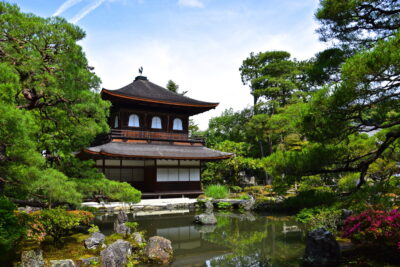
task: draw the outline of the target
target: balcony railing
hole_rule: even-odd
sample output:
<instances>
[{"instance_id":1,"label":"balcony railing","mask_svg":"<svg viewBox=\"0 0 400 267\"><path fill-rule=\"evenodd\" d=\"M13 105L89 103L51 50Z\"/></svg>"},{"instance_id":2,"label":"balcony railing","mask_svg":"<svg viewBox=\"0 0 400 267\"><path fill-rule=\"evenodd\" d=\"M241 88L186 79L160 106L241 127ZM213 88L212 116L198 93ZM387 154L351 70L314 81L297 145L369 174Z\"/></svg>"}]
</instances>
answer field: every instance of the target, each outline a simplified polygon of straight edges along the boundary
<instances>
[{"instance_id":1,"label":"balcony railing","mask_svg":"<svg viewBox=\"0 0 400 267\"><path fill-rule=\"evenodd\" d=\"M204 144L205 142L204 138L198 137L189 137L188 134L180 133L171 133L155 131L139 131L129 130L111 129L111 138L126 139L144 140L153 141L170 141L181 142L200 143Z\"/></svg>"}]
</instances>

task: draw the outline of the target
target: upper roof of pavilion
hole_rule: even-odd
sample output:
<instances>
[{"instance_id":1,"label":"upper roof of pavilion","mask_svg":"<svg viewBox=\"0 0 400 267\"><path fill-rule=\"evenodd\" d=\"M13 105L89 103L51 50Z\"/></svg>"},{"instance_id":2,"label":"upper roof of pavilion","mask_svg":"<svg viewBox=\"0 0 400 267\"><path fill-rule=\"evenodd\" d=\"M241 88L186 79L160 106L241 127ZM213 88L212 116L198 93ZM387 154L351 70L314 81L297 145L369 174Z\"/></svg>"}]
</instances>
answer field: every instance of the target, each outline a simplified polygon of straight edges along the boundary
<instances>
[{"instance_id":1,"label":"upper roof of pavilion","mask_svg":"<svg viewBox=\"0 0 400 267\"><path fill-rule=\"evenodd\" d=\"M168 106L178 108L185 108L191 110L191 115L201 113L216 107L219 103L206 102L190 98L174 92L155 84L151 82L144 76L137 76L133 82L119 89L114 90L102 89L101 94L103 98L111 101L116 100L127 102L139 102L149 104L157 104L163 106Z\"/></svg>"}]
</instances>

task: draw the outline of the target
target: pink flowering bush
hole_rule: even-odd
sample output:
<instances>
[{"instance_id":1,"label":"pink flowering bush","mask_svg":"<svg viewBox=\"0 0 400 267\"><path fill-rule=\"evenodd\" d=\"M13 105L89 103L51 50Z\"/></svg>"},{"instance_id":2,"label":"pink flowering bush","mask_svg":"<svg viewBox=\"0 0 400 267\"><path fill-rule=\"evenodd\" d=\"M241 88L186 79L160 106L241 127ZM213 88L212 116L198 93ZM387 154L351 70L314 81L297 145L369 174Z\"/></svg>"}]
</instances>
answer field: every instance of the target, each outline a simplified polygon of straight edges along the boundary
<instances>
[{"instance_id":1,"label":"pink flowering bush","mask_svg":"<svg viewBox=\"0 0 400 267\"><path fill-rule=\"evenodd\" d=\"M357 215L351 216L345 220L343 228L343 237L350 238L353 242L358 243L374 244L385 245L391 247L396 247L400 250L400 211L396 210L388 211L369 209Z\"/></svg>"}]
</instances>

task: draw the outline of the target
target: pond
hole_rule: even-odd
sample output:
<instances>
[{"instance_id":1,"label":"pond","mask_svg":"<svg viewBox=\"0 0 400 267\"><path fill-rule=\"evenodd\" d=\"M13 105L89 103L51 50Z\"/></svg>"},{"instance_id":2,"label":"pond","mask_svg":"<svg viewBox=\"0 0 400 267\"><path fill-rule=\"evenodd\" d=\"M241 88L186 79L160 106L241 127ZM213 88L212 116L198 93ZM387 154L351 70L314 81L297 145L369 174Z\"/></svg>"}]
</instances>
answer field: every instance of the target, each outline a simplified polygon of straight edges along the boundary
<instances>
[{"instance_id":1,"label":"pond","mask_svg":"<svg viewBox=\"0 0 400 267\"><path fill-rule=\"evenodd\" d=\"M146 237L158 235L171 240L174 251L174 261L170 266L236 266L240 267L283 266L301 266L305 245L305 232L293 217L287 216L258 213L245 213L221 212L215 214L218 221L217 226L202 226L193 224L194 213L190 213L173 215L147 216L133 218L133 214L129 214L129 221L135 221L139 223L139 230L146 230ZM97 223L104 234L111 234L115 215L108 216L102 215L97 217Z\"/></svg>"}]
</instances>

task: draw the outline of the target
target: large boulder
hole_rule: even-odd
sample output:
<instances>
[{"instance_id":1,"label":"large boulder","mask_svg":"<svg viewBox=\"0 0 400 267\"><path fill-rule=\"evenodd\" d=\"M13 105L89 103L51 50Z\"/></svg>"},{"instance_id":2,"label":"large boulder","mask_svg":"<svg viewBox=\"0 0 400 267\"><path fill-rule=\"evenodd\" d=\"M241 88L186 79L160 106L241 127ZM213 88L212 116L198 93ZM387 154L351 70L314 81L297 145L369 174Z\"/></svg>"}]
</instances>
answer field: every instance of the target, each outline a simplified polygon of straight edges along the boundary
<instances>
[{"instance_id":1,"label":"large boulder","mask_svg":"<svg viewBox=\"0 0 400 267\"><path fill-rule=\"evenodd\" d=\"M125 223L119 224L118 225L115 221L114 226L114 231L117 233L125 235L125 236L131 233L131 229L127 226L126 227Z\"/></svg>"},{"instance_id":2,"label":"large boulder","mask_svg":"<svg viewBox=\"0 0 400 267\"><path fill-rule=\"evenodd\" d=\"M152 261L161 264L167 264L171 262L173 257L173 250L171 245L171 241L163 237L158 236L154 236L149 239L149 240L145 249L145 255Z\"/></svg>"},{"instance_id":3,"label":"large boulder","mask_svg":"<svg viewBox=\"0 0 400 267\"><path fill-rule=\"evenodd\" d=\"M73 260L69 259L65 259L63 260L50 260L50 267L74 267L76 266Z\"/></svg>"},{"instance_id":4,"label":"large boulder","mask_svg":"<svg viewBox=\"0 0 400 267\"><path fill-rule=\"evenodd\" d=\"M38 249L33 249L35 250L23 251L21 254L21 267L44 267L45 265L44 259L43 258L43 254L42 250Z\"/></svg>"},{"instance_id":5,"label":"large boulder","mask_svg":"<svg viewBox=\"0 0 400 267\"><path fill-rule=\"evenodd\" d=\"M100 252L102 267L120 267L125 265L128 261L128 256L130 256L132 252L132 248L131 244L127 241L122 240L120 239L110 245L104 250Z\"/></svg>"},{"instance_id":6,"label":"large boulder","mask_svg":"<svg viewBox=\"0 0 400 267\"><path fill-rule=\"evenodd\" d=\"M194 222L199 224L208 225L213 225L217 224L217 220L213 213L203 213L205 214L196 215L194 219Z\"/></svg>"},{"instance_id":7,"label":"large boulder","mask_svg":"<svg viewBox=\"0 0 400 267\"><path fill-rule=\"evenodd\" d=\"M339 245L334 236L330 232L323 228L317 228L317 229L310 231L307 236L306 247L305 251L304 262L305 266L310 266L329 267L338 266L340 259L340 250Z\"/></svg>"},{"instance_id":8,"label":"large boulder","mask_svg":"<svg viewBox=\"0 0 400 267\"><path fill-rule=\"evenodd\" d=\"M131 233L131 229L125 225L125 221L126 223L128 221L128 217L126 213L125 212L121 210L118 214L116 219L114 223L114 230L115 232L120 234L127 235Z\"/></svg>"},{"instance_id":9,"label":"large boulder","mask_svg":"<svg viewBox=\"0 0 400 267\"><path fill-rule=\"evenodd\" d=\"M134 232L132 235L132 237L137 244L145 243L146 242L143 236L140 232Z\"/></svg>"},{"instance_id":10,"label":"large boulder","mask_svg":"<svg viewBox=\"0 0 400 267\"><path fill-rule=\"evenodd\" d=\"M85 247L88 249L96 249L104 244L105 240L105 235L99 232L95 232L97 233L94 233L88 238L84 241Z\"/></svg>"},{"instance_id":11,"label":"large boulder","mask_svg":"<svg viewBox=\"0 0 400 267\"><path fill-rule=\"evenodd\" d=\"M120 212L118 213L116 221L120 224L124 223L128 221L128 217L126 213L125 212L121 210L122 211L118 211Z\"/></svg>"}]
</instances>

